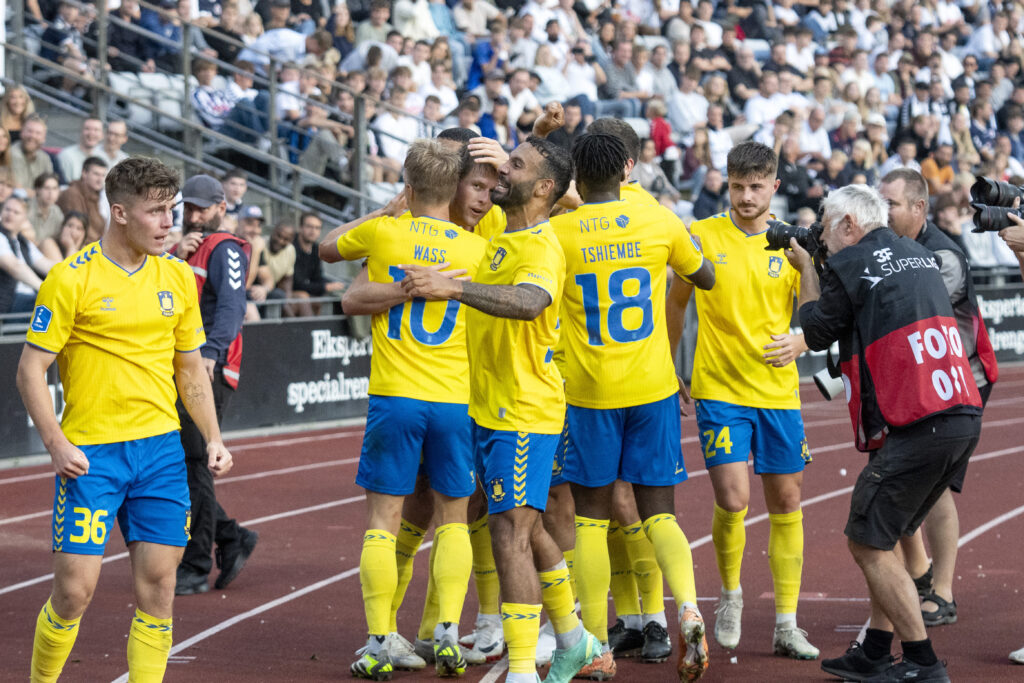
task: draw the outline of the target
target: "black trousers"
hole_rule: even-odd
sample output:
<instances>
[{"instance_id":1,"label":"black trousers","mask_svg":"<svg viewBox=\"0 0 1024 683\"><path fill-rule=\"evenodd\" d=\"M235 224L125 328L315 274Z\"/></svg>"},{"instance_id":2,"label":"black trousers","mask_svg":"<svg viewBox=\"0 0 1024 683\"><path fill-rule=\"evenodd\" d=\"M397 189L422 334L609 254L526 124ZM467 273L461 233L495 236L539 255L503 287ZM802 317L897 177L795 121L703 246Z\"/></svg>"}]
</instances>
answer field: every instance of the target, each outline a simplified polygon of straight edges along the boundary
<instances>
[{"instance_id":1,"label":"black trousers","mask_svg":"<svg viewBox=\"0 0 1024 683\"><path fill-rule=\"evenodd\" d=\"M178 399L177 408L181 424L180 434L186 460L187 476L191 502L191 537L185 549L180 568L204 576L209 574L213 564L211 556L214 543L221 548L241 540L241 528L235 520L228 517L216 499L213 476L207 465L206 443L198 427ZM221 370L217 369L213 383L213 392L217 421L221 422L224 409L233 391L224 381Z\"/></svg>"}]
</instances>

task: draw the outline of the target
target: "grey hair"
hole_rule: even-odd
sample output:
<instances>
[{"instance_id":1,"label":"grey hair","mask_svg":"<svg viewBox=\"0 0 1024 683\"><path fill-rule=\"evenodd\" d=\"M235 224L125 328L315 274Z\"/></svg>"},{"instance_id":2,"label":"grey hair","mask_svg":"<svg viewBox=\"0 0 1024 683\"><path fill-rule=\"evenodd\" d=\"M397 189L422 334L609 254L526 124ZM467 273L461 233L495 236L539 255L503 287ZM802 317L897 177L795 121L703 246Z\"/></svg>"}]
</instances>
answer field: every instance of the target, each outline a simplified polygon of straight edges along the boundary
<instances>
[{"instance_id":1,"label":"grey hair","mask_svg":"<svg viewBox=\"0 0 1024 683\"><path fill-rule=\"evenodd\" d=\"M823 211L833 217L833 225L827 227L833 228L845 215L851 215L865 233L886 225L888 221L888 204L877 190L864 184L854 184L840 188L829 193L823 203Z\"/></svg>"}]
</instances>

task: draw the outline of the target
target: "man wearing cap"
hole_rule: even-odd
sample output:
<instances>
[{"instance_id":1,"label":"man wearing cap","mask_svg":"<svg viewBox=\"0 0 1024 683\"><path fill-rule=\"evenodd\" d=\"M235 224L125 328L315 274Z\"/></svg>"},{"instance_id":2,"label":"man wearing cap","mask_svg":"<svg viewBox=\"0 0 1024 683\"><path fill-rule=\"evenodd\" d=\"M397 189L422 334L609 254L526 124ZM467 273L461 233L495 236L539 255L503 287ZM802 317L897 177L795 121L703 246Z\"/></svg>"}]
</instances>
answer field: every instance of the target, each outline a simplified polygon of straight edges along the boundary
<instances>
[{"instance_id":1,"label":"man wearing cap","mask_svg":"<svg viewBox=\"0 0 1024 683\"><path fill-rule=\"evenodd\" d=\"M182 189L184 236L176 251L177 256L186 260L193 270L199 292L200 311L207 341L201 349L202 361L212 383L217 422L221 421L227 401L238 384L242 345L241 330L246 310L246 276L251 250L248 242L220 228L227 209L222 182L208 175L197 175L188 179ZM191 505L191 536L177 571L176 596L209 591L207 576L212 568L211 554L215 540L217 547L217 564L221 571L215 583L217 589L225 588L239 573L256 545L258 533L243 528L229 518L216 500L212 476L205 464L206 445L196 424L189 416L179 399L177 405L181 426L181 440L185 454Z\"/></svg>"}]
</instances>

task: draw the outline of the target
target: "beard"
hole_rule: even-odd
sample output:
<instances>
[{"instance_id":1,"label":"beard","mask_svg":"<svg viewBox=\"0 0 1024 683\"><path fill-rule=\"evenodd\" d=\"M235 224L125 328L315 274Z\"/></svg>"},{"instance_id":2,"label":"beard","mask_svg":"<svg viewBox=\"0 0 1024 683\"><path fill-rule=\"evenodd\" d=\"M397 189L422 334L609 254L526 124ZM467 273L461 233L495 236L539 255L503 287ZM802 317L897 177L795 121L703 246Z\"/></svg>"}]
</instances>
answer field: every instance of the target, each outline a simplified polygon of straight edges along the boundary
<instances>
[{"instance_id":1,"label":"beard","mask_svg":"<svg viewBox=\"0 0 1024 683\"><path fill-rule=\"evenodd\" d=\"M528 202L535 183L530 181L524 181L514 185L504 185L505 181L499 178L499 183L490 193L492 203L505 210L516 208L523 206Z\"/></svg>"},{"instance_id":2,"label":"beard","mask_svg":"<svg viewBox=\"0 0 1024 683\"><path fill-rule=\"evenodd\" d=\"M221 223L221 215L215 215L206 222L193 222L183 221L183 233L197 232L210 233L217 231L220 227Z\"/></svg>"}]
</instances>

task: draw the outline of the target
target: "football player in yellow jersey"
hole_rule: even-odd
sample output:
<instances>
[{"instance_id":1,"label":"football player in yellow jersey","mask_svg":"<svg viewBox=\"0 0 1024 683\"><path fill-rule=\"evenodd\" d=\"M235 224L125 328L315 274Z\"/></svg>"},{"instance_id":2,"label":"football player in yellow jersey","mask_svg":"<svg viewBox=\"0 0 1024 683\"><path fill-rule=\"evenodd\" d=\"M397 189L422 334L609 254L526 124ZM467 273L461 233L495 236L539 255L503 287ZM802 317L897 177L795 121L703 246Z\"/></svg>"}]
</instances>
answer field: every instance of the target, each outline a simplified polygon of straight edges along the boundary
<instances>
[{"instance_id":1,"label":"football player in yellow jersey","mask_svg":"<svg viewBox=\"0 0 1024 683\"><path fill-rule=\"evenodd\" d=\"M502 168L491 199L505 210L508 222L505 232L491 239L473 282L453 280L422 266L409 266L402 286L412 295L432 299L460 301L471 308L467 317L471 391L469 411L474 423L474 444L478 467L488 497L489 523L502 594L502 621L509 653L509 683L534 683L536 679L535 655L542 604L554 626L557 645L547 679L550 683L567 683L580 669L601 654L600 641L583 629L575 614L568 571L560 550L545 530L539 515L545 508L555 452L563 425L564 398L561 378L551 359L556 337L557 308L565 275L565 259L547 221L552 205L563 195L571 180L571 163L564 151L544 139L531 137L514 150Z\"/></svg>"},{"instance_id":2,"label":"football player in yellow jersey","mask_svg":"<svg viewBox=\"0 0 1024 683\"><path fill-rule=\"evenodd\" d=\"M719 281L713 291L695 293L700 322L692 380L700 438L715 496L712 535L723 588L716 612L715 637L723 647L734 648L739 644L742 607L740 572L745 543L744 519L749 501L748 455L753 454L755 473L761 475L770 524L768 556L775 589L776 621L772 648L777 655L813 660L819 653L795 623L803 560L801 492L805 463L810 461L800 410L796 357L807 349L802 336L789 334L795 292L799 289L799 275L779 252L765 251L770 199L780 184L776 177L778 158L771 148L756 142L744 142L730 150L727 162L731 211L692 223L691 229L707 257L715 260ZM682 333L684 311L693 287L677 278L670 289L670 340L675 349Z\"/></svg>"},{"instance_id":3,"label":"football player in yellow jersey","mask_svg":"<svg viewBox=\"0 0 1024 683\"><path fill-rule=\"evenodd\" d=\"M130 680L150 683L162 680L172 642L172 610L176 570L188 538L190 504L175 399L178 394L207 442L208 465L216 476L231 468L231 455L221 442L209 376L198 350L205 340L194 276L186 263L163 253L179 183L177 173L154 159L132 158L115 165L105 180L111 208L111 225L101 241L88 245L52 269L40 289L16 379L23 401L50 454L56 473L53 521L54 576L52 594L37 618L31 669L32 683L56 681L70 652L99 577L104 550L115 516L129 549L137 605L126 645ZM67 399L61 425L57 421L44 373L56 358Z\"/></svg>"},{"instance_id":4,"label":"football player in yellow jersey","mask_svg":"<svg viewBox=\"0 0 1024 683\"><path fill-rule=\"evenodd\" d=\"M462 560L471 554L466 514L467 499L476 486L470 438L471 425L467 412L469 389L465 343L465 312L458 302L429 302L417 297L373 316L374 355L371 369L370 404L356 484L366 488L369 519L359 566L369 635L366 649L350 669L354 675L373 680L390 680L393 666L384 644L390 630L391 606L398 583L396 543L404 497L414 491L417 467L421 462L430 479L438 525L434 543L438 546L433 576L438 595L438 619L433 632L435 668L440 676L458 676L467 666L458 644L458 626L471 567ZM437 140L417 140L411 144L405 163L406 191L411 212L408 218L379 217L349 230L335 229L321 247L321 257L327 260L367 258L370 279L390 283L405 277L400 265L415 262L435 267L450 263L472 275L483 254L484 240L449 223L449 199L455 191L466 154Z\"/></svg>"},{"instance_id":5,"label":"football player in yellow jersey","mask_svg":"<svg viewBox=\"0 0 1024 683\"><path fill-rule=\"evenodd\" d=\"M665 325L666 265L704 290L715 283L715 267L704 258L678 218L664 207L630 203L620 199L620 186L629 153L619 136L588 132L576 140L572 151L578 189L584 202L576 211L552 218L552 227L564 250L571 279L565 286L561 320L564 341L569 446L565 457L564 476L571 482L576 508L576 557L587 559L577 567L576 580L586 628L600 637L607 636L607 597L610 580L607 539L616 479L633 484L645 533L653 543L658 562L678 602L682 643L678 667L681 680L700 679L708 665L703 621L699 613L689 546L675 518L674 486L687 478L682 459L678 391Z\"/></svg>"}]
</instances>

